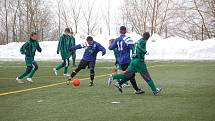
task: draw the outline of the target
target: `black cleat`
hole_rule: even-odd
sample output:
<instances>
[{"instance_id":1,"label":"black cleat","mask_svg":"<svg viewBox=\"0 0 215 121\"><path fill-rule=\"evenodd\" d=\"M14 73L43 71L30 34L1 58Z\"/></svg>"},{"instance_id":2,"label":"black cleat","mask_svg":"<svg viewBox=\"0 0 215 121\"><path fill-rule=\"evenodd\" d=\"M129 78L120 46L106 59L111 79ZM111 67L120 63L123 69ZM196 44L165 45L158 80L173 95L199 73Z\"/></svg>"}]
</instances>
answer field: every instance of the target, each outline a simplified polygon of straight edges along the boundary
<instances>
[{"instance_id":1,"label":"black cleat","mask_svg":"<svg viewBox=\"0 0 215 121\"><path fill-rule=\"evenodd\" d=\"M140 89L136 91L135 94L141 94L146 92L144 91Z\"/></svg>"},{"instance_id":2,"label":"black cleat","mask_svg":"<svg viewBox=\"0 0 215 121\"><path fill-rule=\"evenodd\" d=\"M118 82L117 84L116 82L115 87L117 87L121 94L122 93L123 93L122 87L121 84L120 86Z\"/></svg>"}]
</instances>

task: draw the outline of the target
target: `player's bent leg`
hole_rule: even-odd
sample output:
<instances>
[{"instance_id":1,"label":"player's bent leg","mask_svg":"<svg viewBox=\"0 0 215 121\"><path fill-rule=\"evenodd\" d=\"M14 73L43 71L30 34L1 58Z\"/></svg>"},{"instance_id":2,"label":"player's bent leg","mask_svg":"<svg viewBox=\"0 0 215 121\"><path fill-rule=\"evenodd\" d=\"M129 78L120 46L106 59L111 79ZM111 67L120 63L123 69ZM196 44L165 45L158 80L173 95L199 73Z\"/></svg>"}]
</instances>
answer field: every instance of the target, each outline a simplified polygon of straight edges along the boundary
<instances>
[{"instance_id":1,"label":"player's bent leg","mask_svg":"<svg viewBox=\"0 0 215 121\"><path fill-rule=\"evenodd\" d=\"M53 67L53 71L56 76L58 75L57 71L64 67L65 63L65 60L63 60L63 62L55 67L54 69Z\"/></svg>"},{"instance_id":2,"label":"player's bent leg","mask_svg":"<svg viewBox=\"0 0 215 121\"><path fill-rule=\"evenodd\" d=\"M75 77L76 75L81 69L82 68L78 67L73 71L72 72L70 75L70 77L71 79Z\"/></svg>"},{"instance_id":3,"label":"player's bent leg","mask_svg":"<svg viewBox=\"0 0 215 121\"><path fill-rule=\"evenodd\" d=\"M135 75L131 80L130 78L130 81L132 85L132 86L135 90L135 94L139 94L146 93L138 87L135 79Z\"/></svg>"},{"instance_id":4,"label":"player's bent leg","mask_svg":"<svg viewBox=\"0 0 215 121\"><path fill-rule=\"evenodd\" d=\"M70 64L69 59L70 58L66 59L65 59L64 72L64 76L70 76L68 73L68 68Z\"/></svg>"},{"instance_id":5,"label":"player's bent leg","mask_svg":"<svg viewBox=\"0 0 215 121\"><path fill-rule=\"evenodd\" d=\"M116 79L119 84L120 80L124 78L124 74L120 73L121 74L115 73L117 74L112 74L108 77L107 81L107 85L110 86L112 82L112 81Z\"/></svg>"},{"instance_id":6,"label":"player's bent leg","mask_svg":"<svg viewBox=\"0 0 215 121\"><path fill-rule=\"evenodd\" d=\"M86 68L87 65L88 67L88 62L84 60L81 60L77 68L73 71L72 72L70 75L70 76L67 81L68 82L66 82L68 86L70 82L73 78L74 78L79 71Z\"/></svg>"},{"instance_id":7,"label":"player's bent leg","mask_svg":"<svg viewBox=\"0 0 215 121\"><path fill-rule=\"evenodd\" d=\"M30 73L32 68L31 66L27 66L26 71L24 71L21 75L16 78L17 82L20 83L25 83L21 80Z\"/></svg>"},{"instance_id":8,"label":"player's bent leg","mask_svg":"<svg viewBox=\"0 0 215 121\"><path fill-rule=\"evenodd\" d=\"M27 79L27 81L34 83L33 82L32 77L33 77L35 73L38 69L38 66L36 62L35 61L32 65L32 68L30 73Z\"/></svg>"},{"instance_id":9,"label":"player's bent leg","mask_svg":"<svg viewBox=\"0 0 215 121\"><path fill-rule=\"evenodd\" d=\"M63 58L63 62L55 67L57 71L58 70L59 70L65 66L66 62L65 58L64 60Z\"/></svg>"},{"instance_id":10,"label":"player's bent leg","mask_svg":"<svg viewBox=\"0 0 215 121\"><path fill-rule=\"evenodd\" d=\"M149 74L148 70L146 70L140 73L142 77L147 83L150 87L154 95L156 95L160 92L161 92L162 89L161 88L157 88L155 84L154 83L154 82L151 78L150 74Z\"/></svg>"},{"instance_id":11,"label":"player's bent leg","mask_svg":"<svg viewBox=\"0 0 215 121\"><path fill-rule=\"evenodd\" d=\"M76 55L75 51L72 55L73 65L73 67L76 67L75 61L76 59Z\"/></svg>"},{"instance_id":12,"label":"player's bent leg","mask_svg":"<svg viewBox=\"0 0 215 121\"><path fill-rule=\"evenodd\" d=\"M91 62L89 62L90 72L90 82L89 86L93 86L94 84L94 80L95 72L94 67L95 69L95 62L93 61Z\"/></svg>"},{"instance_id":13,"label":"player's bent leg","mask_svg":"<svg viewBox=\"0 0 215 121\"><path fill-rule=\"evenodd\" d=\"M115 85L121 93L123 92L122 89L122 84L126 82L134 77L134 72L131 72L127 71L123 74L123 78L124 79L120 80L121 81L115 84ZM122 74L120 75L121 74L117 74L117 76L122 76Z\"/></svg>"}]
</instances>

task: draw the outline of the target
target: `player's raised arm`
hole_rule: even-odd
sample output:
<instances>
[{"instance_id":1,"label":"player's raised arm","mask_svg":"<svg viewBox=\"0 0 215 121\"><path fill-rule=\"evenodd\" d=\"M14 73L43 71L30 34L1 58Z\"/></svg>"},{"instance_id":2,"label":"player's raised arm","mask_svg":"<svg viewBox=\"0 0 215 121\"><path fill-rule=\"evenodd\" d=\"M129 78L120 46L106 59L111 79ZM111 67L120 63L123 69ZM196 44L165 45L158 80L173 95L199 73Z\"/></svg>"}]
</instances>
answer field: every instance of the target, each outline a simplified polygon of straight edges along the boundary
<instances>
[{"instance_id":1,"label":"player's raised arm","mask_svg":"<svg viewBox=\"0 0 215 121\"><path fill-rule=\"evenodd\" d=\"M102 56L106 54L106 49L100 44L98 44L98 50L101 51L102 51Z\"/></svg>"},{"instance_id":2,"label":"player's raised arm","mask_svg":"<svg viewBox=\"0 0 215 121\"><path fill-rule=\"evenodd\" d=\"M73 51L79 49L87 47L83 45L85 44L77 44L79 45L71 46L69 49L69 51Z\"/></svg>"}]
</instances>

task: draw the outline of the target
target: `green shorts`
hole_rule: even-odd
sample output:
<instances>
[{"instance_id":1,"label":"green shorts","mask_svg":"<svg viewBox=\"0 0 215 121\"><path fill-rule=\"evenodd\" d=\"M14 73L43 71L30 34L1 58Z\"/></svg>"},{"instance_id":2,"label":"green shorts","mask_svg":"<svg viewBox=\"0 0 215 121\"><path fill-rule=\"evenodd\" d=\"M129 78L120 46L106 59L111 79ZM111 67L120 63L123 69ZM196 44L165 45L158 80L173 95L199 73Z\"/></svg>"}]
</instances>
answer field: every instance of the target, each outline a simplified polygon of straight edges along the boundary
<instances>
[{"instance_id":1,"label":"green shorts","mask_svg":"<svg viewBox=\"0 0 215 121\"><path fill-rule=\"evenodd\" d=\"M25 57L25 60L26 66L31 66L35 61L34 62L34 57Z\"/></svg>"},{"instance_id":2,"label":"green shorts","mask_svg":"<svg viewBox=\"0 0 215 121\"><path fill-rule=\"evenodd\" d=\"M137 73L135 72L143 73L147 71L147 67L145 63L144 59L133 58L128 68L128 71L131 71Z\"/></svg>"}]
</instances>

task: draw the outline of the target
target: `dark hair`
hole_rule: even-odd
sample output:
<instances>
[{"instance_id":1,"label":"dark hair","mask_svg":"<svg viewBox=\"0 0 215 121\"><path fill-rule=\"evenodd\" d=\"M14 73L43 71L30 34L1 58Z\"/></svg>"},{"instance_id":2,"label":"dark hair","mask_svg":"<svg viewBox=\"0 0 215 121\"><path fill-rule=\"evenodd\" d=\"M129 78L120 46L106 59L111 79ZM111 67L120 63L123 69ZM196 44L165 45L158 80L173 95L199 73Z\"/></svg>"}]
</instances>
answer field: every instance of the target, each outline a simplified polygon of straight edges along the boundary
<instances>
[{"instance_id":1,"label":"dark hair","mask_svg":"<svg viewBox=\"0 0 215 121\"><path fill-rule=\"evenodd\" d=\"M146 40L148 40L150 36L149 32L145 32L143 35L143 39Z\"/></svg>"},{"instance_id":2,"label":"dark hair","mask_svg":"<svg viewBox=\"0 0 215 121\"><path fill-rule=\"evenodd\" d=\"M126 31L126 27L125 26L121 26L120 29L122 31Z\"/></svg>"},{"instance_id":3,"label":"dark hair","mask_svg":"<svg viewBox=\"0 0 215 121\"><path fill-rule=\"evenodd\" d=\"M125 34L126 32L126 27L125 26L121 26L120 28L120 32L121 34Z\"/></svg>"},{"instance_id":4,"label":"dark hair","mask_svg":"<svg viewBox=\"0 0 215 121\"><path fill-rule=\"evenodd\" d=\"M64 32L66 32L70 33L70 28L66 28Z\"/></svg>"},{"instance_id":5,"label":"dark hair","mask_svg":"<svg viewBox=\"0 0 215 121\"><path fill-rule=\"evenodd\" d=\"M30 36L37 35L39 35L35 32L31 32Z\"/></svg>"},{"instance_id":6,"label":"dark hair","mask_svg":"<svg viewBox=\"0 0 215 121\"><path fill-rule=\"evenodd\" d=\"M86 40L89 41L93 41L93 37L89 36L88 36Z\"/></svg>"}]
</instances>

